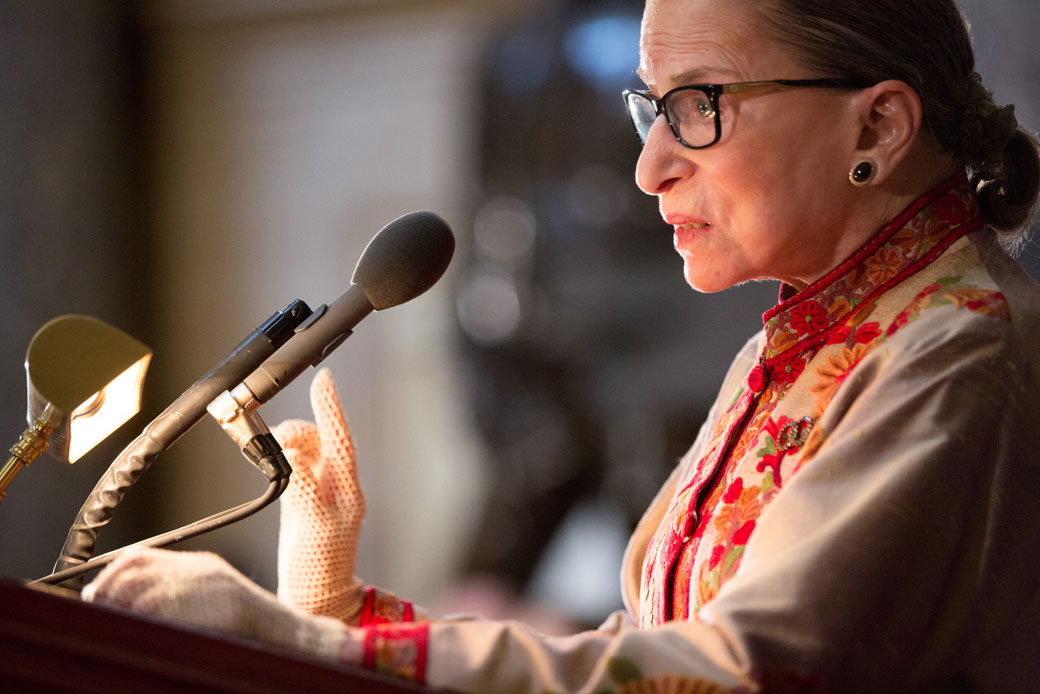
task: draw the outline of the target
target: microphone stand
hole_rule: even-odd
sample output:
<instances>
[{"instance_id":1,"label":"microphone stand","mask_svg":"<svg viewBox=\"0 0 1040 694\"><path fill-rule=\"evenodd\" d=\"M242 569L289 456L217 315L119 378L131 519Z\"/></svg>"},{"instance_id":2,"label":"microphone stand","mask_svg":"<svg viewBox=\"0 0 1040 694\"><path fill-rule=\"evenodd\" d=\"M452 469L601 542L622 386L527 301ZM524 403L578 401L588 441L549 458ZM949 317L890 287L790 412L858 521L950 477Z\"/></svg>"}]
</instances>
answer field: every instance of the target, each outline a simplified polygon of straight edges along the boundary
<instances>
[{"instance_id":1,"label":"microphone stand","mask_svg":"<svg viewBox=\"0 0 1040 694\"><path fill-rule=\"evenodd\" d=\"M90 562L100 529L110 521L114 508L151 461L202 418L207 408L252 462L268 475L269 490L259 499L133 546L160 546L194 536L246 516L269 503L287 487L290 470L272 436L256 414L256 409L308 367L319 363L348 336L356 323L374 310L386 309L411 300L431 287L444 274L454 252L455 238L444 220L429 212L414 212L394 220L372 238L359 259L348 290L336 301L313 312L299 299L257 329L227 357L158 416L113 462L80 510L52 574L36 582L70 581L66 588L80 589L85 571L108 562L111 552ZM299 337L281 351L280 347L299 331Z\"/></svg>"},{"instance_id":2,"label":"microphone stand","mask_svg":"<svg viewBox=\"0 0 1040 694\"><path fill-rule=\"evenodd\" d=\"M237 385L294 335L295 331L312 313L304 302L296 300L283 311L277 312L248 336L217 365L190 387L147 426L142 433L121 452L98 482L80 510L71 528L53 573L35 582L48 583L72 579L65 587L75 590L82 589L84 572L108 563L115 557L108 553L86 567L93 554L99 532L111 520L114 510L127 491L158 456L205 416L207 407L222 393ZM269 490L256 500L132 546L163 546L221 527L256 512L279 496L287 485L289 472L285 472L282 481L280 468L290 469L278 447L277 454L265 450L257 451L258 458L270 471L262 467L270 482ZM252 455L243 447L243 452L249 459Z\"/></svg>"},{"instance_id":3,"label":"microphone stand","mask_svg":"<svg viewBox=\"0 0 1040 694\"><path fill-rule=\"evenodd\" d=\"M68 567L36 580L28 582L29 586L42 584L61 585L77 591L82 588L82 575L92 570L103 568L124 552L143 547L164 547L211 531L243 519L257 512L278 498L287 488L292 469L272 435L267 434L269 441L257 442L257 449L271 448L262 454L265 458L262 464L256 464L268 475L269 485L263 494L255 499L168 532L116 549L89 560ZM246 452L247 459L252 456ZM76 582L69 580L79 578Z\"/></svg>"}]
</instances>

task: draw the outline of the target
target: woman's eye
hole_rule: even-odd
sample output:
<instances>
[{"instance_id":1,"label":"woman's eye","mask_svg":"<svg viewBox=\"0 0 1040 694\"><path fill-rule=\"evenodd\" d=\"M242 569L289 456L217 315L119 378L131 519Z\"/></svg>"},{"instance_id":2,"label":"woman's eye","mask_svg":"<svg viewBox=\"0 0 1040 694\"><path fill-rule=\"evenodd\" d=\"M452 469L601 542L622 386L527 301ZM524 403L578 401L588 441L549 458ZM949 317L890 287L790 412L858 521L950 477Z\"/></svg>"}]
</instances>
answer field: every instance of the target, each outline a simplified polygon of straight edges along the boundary
<instances>
[{"instance_id":1,"label":"woman's eye","mask_svg":"<svg viewBox=\"0 0 1040 694\"><path fill-rule=\"evenodd\" d=\"M709 102L703 102L697 105L697 115L703 119L713 119L716 113Z\"/></svg>"}]
</instances>

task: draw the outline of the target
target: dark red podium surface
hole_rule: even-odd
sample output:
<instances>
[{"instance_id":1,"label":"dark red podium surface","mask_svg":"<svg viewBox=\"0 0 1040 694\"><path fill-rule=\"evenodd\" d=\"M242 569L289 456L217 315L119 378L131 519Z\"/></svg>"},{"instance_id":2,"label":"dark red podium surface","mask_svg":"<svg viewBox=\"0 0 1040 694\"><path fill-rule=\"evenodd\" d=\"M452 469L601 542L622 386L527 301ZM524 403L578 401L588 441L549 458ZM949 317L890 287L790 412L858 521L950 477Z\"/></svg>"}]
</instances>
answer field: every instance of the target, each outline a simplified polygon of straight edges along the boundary
<instances>
[{"instance_id":1,"label":"dark red podium surface","mask_svg":"<svg viewBox=\"0 0 1040 694\"><path fill-rule=\"evenodd\" d=\"M237 692L252 694L286 692L360 692L376 694L393 694L435 691L357 669L331 665L281 649L230 635L144 618L134 614L88 604L71 597L31 589L13 581L0 579L0 692L95 692L116 693L191 692Z\"/></svg>"}]
</instances>

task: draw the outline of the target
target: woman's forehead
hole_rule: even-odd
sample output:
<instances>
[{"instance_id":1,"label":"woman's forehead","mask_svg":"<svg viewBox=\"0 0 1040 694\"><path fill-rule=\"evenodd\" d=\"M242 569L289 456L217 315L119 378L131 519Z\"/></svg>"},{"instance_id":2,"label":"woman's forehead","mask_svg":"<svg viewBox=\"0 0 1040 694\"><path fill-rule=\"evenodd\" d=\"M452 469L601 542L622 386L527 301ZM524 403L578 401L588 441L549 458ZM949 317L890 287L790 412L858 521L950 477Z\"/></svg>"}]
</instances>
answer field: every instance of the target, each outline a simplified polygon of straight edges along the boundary
<instances>
[{"instance_id":1,"label":"woman's forehead","mask_svg":"<svg viewBox=\"0 0 1040 694\"><path fill-rule=\"evenodd\" d=\"M647 0L641 30L639 75L652 88L670 88L685 83L763 78L760 73L777 62L790 63L779 45L764 34L749 3L744 0Z\"/></svg>"}]
</instances>

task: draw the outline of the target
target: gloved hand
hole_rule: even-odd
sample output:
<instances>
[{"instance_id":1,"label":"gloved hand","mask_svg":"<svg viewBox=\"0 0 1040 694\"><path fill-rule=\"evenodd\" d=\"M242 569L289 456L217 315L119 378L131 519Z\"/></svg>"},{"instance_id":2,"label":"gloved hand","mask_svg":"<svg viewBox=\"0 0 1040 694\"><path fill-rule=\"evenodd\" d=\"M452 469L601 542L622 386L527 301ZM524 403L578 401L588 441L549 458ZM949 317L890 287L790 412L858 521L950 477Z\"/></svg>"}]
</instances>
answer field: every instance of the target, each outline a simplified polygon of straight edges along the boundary
<instances>
[{"instance_id":1,"label":"gloved hand","mask_svg":"<svg viewBox=\"0 0 1040 694\"><path fill-rule=\"evenodd\" d=\"M362 583L354 577L357 546L365 510L365 500L358 480L353 442L338 399L329 369L321 369L311 384L310 397L316 423L290 419L274 427L272 432L281 445L293 471L288 488L282 497L278 558L278 597L289 604L313 614L333 617L356 625L364 596Z\"/></svg>"},{"instance_id":2,"label":"gloved hand","mask_svg":"<svg viewBox=\"0 0 1040 694\"><path fill-rule=\"evenodd\" d=\"M306 653L339 663L358 665L362 663L363 637L337 619L307 614L282 603L276 597L248 579L220 557L208 552L177 552L152 548L145 548L124 553L103 570L83 591L82 598L87 601L188 622L195 625L233 633Z\"/></svg>"}]
</instances>

